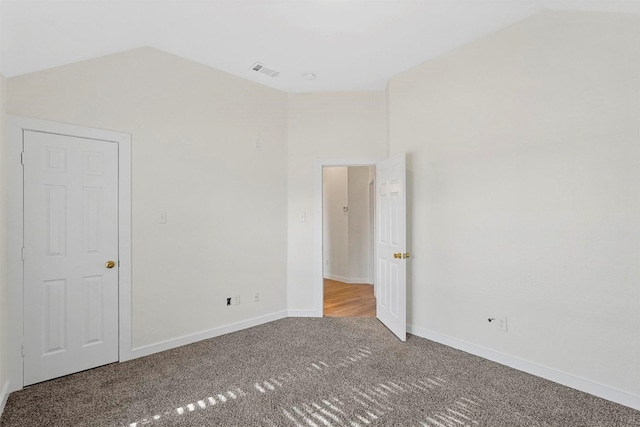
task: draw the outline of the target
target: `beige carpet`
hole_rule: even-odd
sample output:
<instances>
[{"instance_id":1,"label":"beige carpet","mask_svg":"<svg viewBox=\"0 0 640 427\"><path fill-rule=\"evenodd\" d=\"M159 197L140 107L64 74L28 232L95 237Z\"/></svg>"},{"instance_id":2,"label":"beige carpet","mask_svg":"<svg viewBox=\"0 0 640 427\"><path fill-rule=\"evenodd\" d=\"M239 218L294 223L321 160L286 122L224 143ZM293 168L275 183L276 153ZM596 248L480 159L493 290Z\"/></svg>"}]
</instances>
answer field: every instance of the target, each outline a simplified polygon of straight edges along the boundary
<instances>
[{"instance_id":1,"label":"beige carpet","mask_svg":"<svg viewBox=\"0 0 640 427\"><path fill-rule=\"evenodd\" d=\"M311 427L424 426L437 427L492 426L640 426L639 412L411 335L406 343L399 342L376 319L348 318L289 318L246 330L121 364L114 364L32 386L11 395L0 422L2 426L303 426Z\"/></svg>"}]
</instances>

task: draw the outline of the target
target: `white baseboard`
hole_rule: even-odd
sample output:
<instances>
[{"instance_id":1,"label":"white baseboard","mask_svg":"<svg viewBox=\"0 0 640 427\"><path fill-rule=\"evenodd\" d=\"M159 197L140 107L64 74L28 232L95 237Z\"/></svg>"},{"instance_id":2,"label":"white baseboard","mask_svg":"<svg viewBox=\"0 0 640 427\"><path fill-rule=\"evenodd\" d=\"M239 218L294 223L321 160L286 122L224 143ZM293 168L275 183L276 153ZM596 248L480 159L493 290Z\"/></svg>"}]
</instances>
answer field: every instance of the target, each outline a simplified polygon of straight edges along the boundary
<instances>
[{"instance_id":1,"label":"white baseboard","mask_svg":"<svg viewBox=\"0 0 640 427\"><path fill-rule=\"evenodd\" d=\"M325 273L324 278L337 281L344 283L351 284L372 284L368 277L366 278L352 278L344 277L330 274L326 274Z\"/></svg>"},{"instance_id":2,"label":"white baseboard","mask_svg":"<svg viewBox=\"0 0 640 427\"><path fill-rule=\"evenodd\" d=\"M471 343L411 325L407 325L407 331L411 334L437 342L463 351L510 367L587 393L640 411L640 396L635 395L618 389L546 367L511 356Z\"/></svg>"},{"instance_id":3,"label":"white baseboard","mask_svg":"<svg viewBox=\"0 0 640 427\"><path fill-rule=\"evenodd\" d=\"M184 336L150 345L132 349L131 354L131 359L147 356L156 353L168 350L218 336L238 331L288 317L287 310L278 312L246 320L239 322Z\"/></svg>"},{"instance_id":4,"label":"white baseboard","mask_svg":"<svg viewBox=\"0 0 640 427\"><path fill-rule=\"evenodd\" d=\"M6 381L4 385L4 386L0 392L0 417L1 417L5 407L9 394L9 381Z\"/></svg>"},{"instance_id":5,"label":"white baseboard","mask_svg":"<svg viewBox=\"0 0 640 427\"><path fill-rule=\"evenodd\" d=\"M287 315L289 317L322 317L322 313L318 314L316 310L288 310Z\"/></svg>"}]
</instances>

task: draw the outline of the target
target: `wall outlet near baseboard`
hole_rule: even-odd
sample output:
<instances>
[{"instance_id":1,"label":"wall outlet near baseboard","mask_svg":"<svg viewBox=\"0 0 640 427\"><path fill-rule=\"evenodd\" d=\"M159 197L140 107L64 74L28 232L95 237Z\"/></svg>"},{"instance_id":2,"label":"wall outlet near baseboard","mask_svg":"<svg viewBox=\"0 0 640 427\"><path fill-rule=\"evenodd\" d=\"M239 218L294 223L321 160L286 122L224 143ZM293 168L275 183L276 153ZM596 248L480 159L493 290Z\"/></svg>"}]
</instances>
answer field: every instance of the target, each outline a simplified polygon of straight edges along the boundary
<instances>
[{"instance_id":1,"label":"wall outlet near baseboard","mask_svg":"<svg viewBox=\"0 0 640 427\"><path fill-rule=\"evenodd\" d=\"M240 296L241 295L237 294L235 296L229 297L226 298L226 305L229 306L233 305L235 306L240 304Z\"/></svg>"},{"instance_id":2,"label":"wall outlet near baseboard","mask_svg":"<svg viewBox=\"0 0 640 427\"><path fill-rule=\"evenodd\" d=\"M252 301L254 302L258 302L259 300L259 292L254 292L252 296Z\"/></svg>"},{"instance_id":3,"label":"wall outlet near baseboard","mask_svg":"<svg viewBox=\"0 0 640 427\"><path fill-rule=\"evenodd\" d=\"M491 323L492 323L495 328L503 332L507 332L507 317L491 317L487 320Z\"/></svg>"}]
</instances>

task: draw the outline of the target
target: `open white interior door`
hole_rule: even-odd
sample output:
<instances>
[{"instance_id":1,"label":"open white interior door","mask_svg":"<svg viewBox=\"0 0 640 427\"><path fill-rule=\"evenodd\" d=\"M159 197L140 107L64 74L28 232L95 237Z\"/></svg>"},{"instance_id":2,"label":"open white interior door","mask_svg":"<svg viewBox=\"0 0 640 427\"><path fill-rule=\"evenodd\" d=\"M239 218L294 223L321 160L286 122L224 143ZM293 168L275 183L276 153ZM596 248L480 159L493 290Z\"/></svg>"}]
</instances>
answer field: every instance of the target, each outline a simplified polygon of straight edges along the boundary
<instances>
[{"instance_id":1,"label":"open white interior door","mask_svg":"<svg viewBox=\"0 0 640 427\"><path fill-rule=\"evenodd\" d=\"M402 341L406 341L406 259L409 255L406 251L406 188L405 154L401 153L376 164L376 189L377 193L376 204L377 221L376 228L376 265L377 271L376 278L378 287L376 296L377 304L377 318L397 336Z\"/></svg>"}]
</instances>

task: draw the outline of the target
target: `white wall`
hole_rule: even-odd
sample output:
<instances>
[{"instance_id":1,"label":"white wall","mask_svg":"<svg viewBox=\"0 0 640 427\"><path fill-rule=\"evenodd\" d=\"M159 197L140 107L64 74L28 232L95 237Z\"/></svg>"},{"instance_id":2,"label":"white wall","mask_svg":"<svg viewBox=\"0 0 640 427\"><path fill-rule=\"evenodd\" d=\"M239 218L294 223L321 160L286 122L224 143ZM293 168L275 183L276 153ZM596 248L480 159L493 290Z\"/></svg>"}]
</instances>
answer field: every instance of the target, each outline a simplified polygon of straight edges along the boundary
<instances>
[{"instance_id":1,"label":"white wall","mask_svg":"<svg viewBox=\"0 0 640 427\"><path fill-rule=\"evenodd\" d=\"M348 246L349 260L348 277L352 283L369 283L369 265L373 256L370 252L369 231L369 167L365 166L348 168Z\"/></svg>"},{"instance_id":2,"label":"white wall","mask_svg":"<svg viewBox=\"0 0 640 427\"><path fill-rule=\"evenodd\" d=\"M7 79L7 113L132 133L133 287L133 348L141 347L257 317L284 311L286 307L286 94L150 48L144 48ZM236 293L241 295L240 306L225 307L226 298ZM159 211L168 211L168 223L158 224ZM263 151L254 151L254 141L259 134ZM250 297L254 291L260 291L260 301L254 304Z\"/></svg>"},{"instance_id":3,"label":"white wall","mask_svg":"<svg viewBox=\"0 0 640 427\"><path fill-rule=\"evenodd\" d=\"M640 17L632 15L545 12L393 78L389 85L390 153L407 151L409 218L409 322L414 326L632 394L640 397L640 105ZM488 316L508 316L508 333L498 332L487 323Z\"/></svg>"},{"instance_id":4,"label":"white wall","mask_svg":"<svg viewBox=\"0 0 640 427\"><path fill-rule=\"evenodd\" d=\"M4 400L7 396L3 393L8 389L7 385L8 381L8 359L9 355L8 346L8 288L6 268L7 264L6 248L7 222L6 187L7 178L5 158L5 103L6 99L5 92L5 78L0 73L0 415L4 406Z\"/></svg>"},{"instance_id":5,"label":"white wall","mask_svg":"<svg viewBox=\"0 0 640 427\"><path fill-rule=\"evenodd\" d=\"M384 157L387 153L387 130L386 95L382 92L355 92L351 93L295 94L288 95L288 208L287 295L289 312L294 315L308 315L315 313L314 288L314 217L315 201L314 165L317 159L330 158ZM306 222L299 222L299 215L306 212Z\"/></svg>"},{"instance_id":6,"label":"white wall","mask_svg":"<svg viewBox=\"0 0 640 427\"><path fill-rule=\"evenodd\" d=\"M369 167L323 167L323 248L324 252L323 277L347 283L369 283L369 265L373 256L370 251L369 222L369 196L368 191ZM348 210L344 211L346 205Z\"/></svg>"},{"instance_id":7,"label":"white wall","mask_svg":"<svg viewBox=\"0 0 640 427\"><path fill-rule=\"evenodd\" d=\"M348 206L348 173L348 167L324 167L323 172L323 277L335 280L346 281L349 274L349 214L343 210L343 206Z\"/></svg>"}]
</instances>

